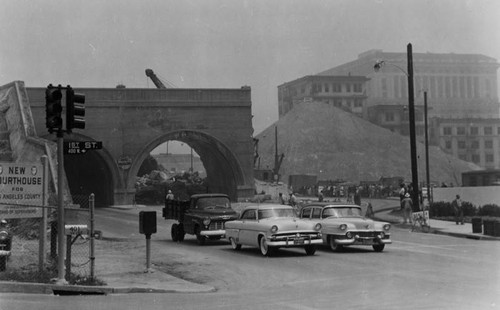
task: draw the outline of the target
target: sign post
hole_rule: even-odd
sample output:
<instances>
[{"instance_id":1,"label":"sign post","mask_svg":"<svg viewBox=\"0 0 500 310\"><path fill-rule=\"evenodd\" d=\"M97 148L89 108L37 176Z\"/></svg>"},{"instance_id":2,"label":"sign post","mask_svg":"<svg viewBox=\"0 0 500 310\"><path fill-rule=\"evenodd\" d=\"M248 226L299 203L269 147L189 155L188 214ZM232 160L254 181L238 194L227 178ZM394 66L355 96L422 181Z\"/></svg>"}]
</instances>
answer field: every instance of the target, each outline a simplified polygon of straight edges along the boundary
<instances>
[{"instance_id":1,"label":"sign post","mask_svg":"<svg viewBox=\"0 0 500 310\"><path fill-rule=\"evenodd\" d=\"M85 154L87 151L92 150L102 149L102 141L66 141L68 142L64 142L64 154L70 155L75 154Z\"/></svg>"}]
</instances>

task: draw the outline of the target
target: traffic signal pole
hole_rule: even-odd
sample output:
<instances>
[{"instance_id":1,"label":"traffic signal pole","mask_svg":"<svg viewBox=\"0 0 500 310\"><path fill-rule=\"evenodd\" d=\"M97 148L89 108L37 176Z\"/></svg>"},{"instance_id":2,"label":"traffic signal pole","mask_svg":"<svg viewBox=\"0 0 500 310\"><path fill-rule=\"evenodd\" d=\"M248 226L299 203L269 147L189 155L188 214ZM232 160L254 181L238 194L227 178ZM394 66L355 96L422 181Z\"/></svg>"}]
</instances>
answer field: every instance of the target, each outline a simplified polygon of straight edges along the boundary
<instances>
[{"instance_id":1,"label":"traffic signal pole","mask_svg":"<svg viewBox=\"0 0 500 310\"><path fill-rule=\"evenodd\" d=\"M64 202L64 181L65 177L64 172L64 134L62 116L62 90L66 89L66 132L71 133L73 128L81 129L85 129L85 108L83 105L85 102L85 95L81 94L75 93L71 86L63 87L60 85L55 87L50 83L46 90L46 126L50 134L56 131L57 141L57 194L58 198L57 227L57 241L58 245L57 258L57 269L58 275L56 284L62 285L66 284L64 263L65 253L65 225L64 221L65 217Z\"/></svg>"},{"instance_id":2,"label":"traffic signal pole","mask_svg":"<svg viewBox=\"0 0 500 310\"><path fill-rule=\"evenodd\" d=\"M64 267L65 247L64 230L65 232L64 215L64 203L63 201L64 197L63 193L64 189L63 183L64 173L64 165L63 142L63 131L61 128L57 133L57 149L58 171L57 185L58 191L58 213L57 217L58 243L58 257L57 262L58 278L56 284L62 285L67 284L65 277Z\"/></svg>"}]
</instances>

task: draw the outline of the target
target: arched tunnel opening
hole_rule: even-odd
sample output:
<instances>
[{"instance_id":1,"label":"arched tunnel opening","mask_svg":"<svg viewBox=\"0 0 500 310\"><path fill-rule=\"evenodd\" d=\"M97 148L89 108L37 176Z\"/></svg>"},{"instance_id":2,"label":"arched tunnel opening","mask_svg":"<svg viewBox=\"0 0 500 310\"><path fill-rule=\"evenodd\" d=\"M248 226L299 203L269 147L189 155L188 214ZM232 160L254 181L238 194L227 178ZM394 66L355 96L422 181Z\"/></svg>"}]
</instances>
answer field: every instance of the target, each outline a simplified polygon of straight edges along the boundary
<instances>
[{"instance_id":1,"label":"arched tunnel opening","mask_svg":"<svg viewBox=\"0 0 500 310\"><path fill-rule=\"evenodd\" d=\"M88 198L92 192L95 196L95 207L107 207L113 204L113 183L110 170L101 156L95 151L90 150L83 154L64 155L64 166L69 187L74 204L78 204L83 207L87 207L88 202Z\"/></svg>"},{"instance_id":2,"label":"arched tunnel opening","mask_svg":"<svg viewBox=\"0 0 500 310\"><path fill-rule=\"evenodd\" d=\"M179 156L176 160L174 156L170 156L171 163L162 164L168 177L172 177L172 175L183 170L189 172L191 162L186 162L189 155L190 148L195 156L195 166L198 156L206 174L202 189L197 189L206 192L227 194L234 202L237 198L237 187L239 167L235 162L234 157L225 146L211 137L194 132L183 131L169 134L164 136L162 140L156 142L154 149L149 155L156 157L158 163L161 159L162 155L154 155L159 153L163 153L163 158L167 158L175 152L172 148L168 151L168 146L177 143L185 144L188 148L184 150L185 156ZM148 158L142 162L137 176L140 178L142 176L140 172L147 164ZM175 167L174 173L171 173L177 159L182 162L180 167ZM200 167L194 167L193 172L197 172ZM177 197L180 193L173 193ZM182 197L186 200L186 194ZM165 185L165 189L169 186Z\"/></svg>"}]
</instances>

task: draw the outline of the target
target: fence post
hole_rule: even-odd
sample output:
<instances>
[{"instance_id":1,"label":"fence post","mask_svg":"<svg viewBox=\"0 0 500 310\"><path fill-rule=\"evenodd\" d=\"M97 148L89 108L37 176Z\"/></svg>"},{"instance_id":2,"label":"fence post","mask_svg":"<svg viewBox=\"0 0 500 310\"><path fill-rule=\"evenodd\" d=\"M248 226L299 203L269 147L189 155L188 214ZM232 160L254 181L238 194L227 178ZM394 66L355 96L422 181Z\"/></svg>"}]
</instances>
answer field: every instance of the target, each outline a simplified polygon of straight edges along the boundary
<instances>
[{"instance_id":1,"label":"fence post","mask_svg":"<svg viewBox=\"0 0 500 310\"><path fill-rule=\"evenodd\" d=\"M95 268L95 249L94 244L95 240L94 223L94 215L95 201L95 197L94 193L92 193L89 198L90 218L90 274L92 280L95 276L94 272Z\"/></svg>"},{"instance_id":2,"label":"fence post","mask_svg":"<svg viewBox=\"0 0 500 310\"><path fill-rule=\"evenodd\" d=\"M72 261L71 253L72 239L72 235L66 235L66 258L65 262L66 272L66 280L69 281L71 277L71 259Z\"/></svg>"}]
</instances>

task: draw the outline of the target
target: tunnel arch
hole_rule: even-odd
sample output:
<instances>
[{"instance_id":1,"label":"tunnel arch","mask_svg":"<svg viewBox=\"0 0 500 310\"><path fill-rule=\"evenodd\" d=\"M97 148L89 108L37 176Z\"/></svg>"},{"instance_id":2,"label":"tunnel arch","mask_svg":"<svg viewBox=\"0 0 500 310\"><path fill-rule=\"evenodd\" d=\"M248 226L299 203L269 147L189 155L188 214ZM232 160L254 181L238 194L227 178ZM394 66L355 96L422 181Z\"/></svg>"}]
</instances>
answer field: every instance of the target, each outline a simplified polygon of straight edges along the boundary
<instances>
[{"instance_id":1,"label":"tunnel arch","mask_svg":"<svg viewBox=\"0 0 500 310\"><path fill-rule=\"evenodd\" d=\"M121 178L115 161L110 153L104 147L100 150L93 150L89 151L84 154L64 154L64 168L71 195L75 204L82 204L91 193L95 193L95 207L106 207L114 204L114 198L115 188L120 188L124 185ZM64 142L73 141L97 141L92 138L81 134L73 133L64 135ZM55 137L47 134L44 138L55 141Z\"/></svg>"},{"instance_id":2,"label":"tunnel arch","mask_svg":"<svg viewBox=\"0 0 500 310\"><path fill-rule=\"evenodd\" d=\"M185 143L191 147L199 155L207 174L207 179L209 186L208 190L211 192L218 192L228 194L233 201L237 199L237 187L244 184L244 174L240 164L232 151L223 143L215 137L201 131L187 130L178 130L166 133L148 143L142 150L133 160L128 174L127 183L127 188L134 188L135 178L143 162L157 146L168 141L175 140Z\"/></svg>"}]
</instances>

